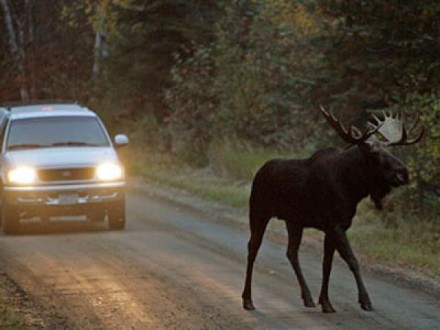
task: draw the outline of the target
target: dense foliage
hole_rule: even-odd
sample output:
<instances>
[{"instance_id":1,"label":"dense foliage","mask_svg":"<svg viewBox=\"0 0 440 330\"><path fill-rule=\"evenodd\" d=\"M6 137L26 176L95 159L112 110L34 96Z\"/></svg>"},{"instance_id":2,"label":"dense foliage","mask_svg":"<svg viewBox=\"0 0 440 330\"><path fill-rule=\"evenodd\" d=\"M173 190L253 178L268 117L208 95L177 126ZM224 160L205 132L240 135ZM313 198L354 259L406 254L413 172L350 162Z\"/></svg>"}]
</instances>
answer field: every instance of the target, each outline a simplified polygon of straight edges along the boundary
<instances>
[{"instance_id":1,"label":"dense foliage","mask_svg":"<svg viewBox=\"0 0 440 330\"><path fill-rule=\"evenodd\" d=\"M92 60L89 55L93 45L93 35L88 31L87 26L79 26L73 29L65 22L62 15L63 3L47 0L31 1L18 1L2 0L0 8L0 21L1 25L0 42L1 49L0 56L1 75L0 80L0 92L2 102L20 100L20 89L24 90L26 97L31 99L58 98L71 98L87 96L87 88ZM75 1L64 1L65 5ZM13 50L14 41L17 49ZM7 24L8 17L11 24ZM6 13L4 5L8 11Z\"/></svg>"},{"instance_id":2,"label":"dense foliage","mask_svg":"<svg viewBox=\"0 0 440 330\"><path fill-rule=\"evenodd\" d=\"M419 145L402 149L415 179L409 195L401 197L428 208L439 204L440 173L440 35L440 3L434 1L292 0L232 0L228 1L178 0L67 0L55 3L47 0L1 0L0 18L7 28L7 17L12 18L13 34L7 29L0 36L1 94L2 100L16 100L24 95L19 91L27 88L30 98L76 98L94 106L115 126L129 122L133 138L140 143L148 143L179 154L197 164L209 164L212 146L225 141L238 141L252 146L300 153L327 143L331 133L317 113L319 103L332 107L343 118L361 125L371 112L385 107L414 119L415 112L421 113L421 121L427 128L426 138ZM14 34L25 56L22 64L10 44Z\"/></svg>"}]
</instances>

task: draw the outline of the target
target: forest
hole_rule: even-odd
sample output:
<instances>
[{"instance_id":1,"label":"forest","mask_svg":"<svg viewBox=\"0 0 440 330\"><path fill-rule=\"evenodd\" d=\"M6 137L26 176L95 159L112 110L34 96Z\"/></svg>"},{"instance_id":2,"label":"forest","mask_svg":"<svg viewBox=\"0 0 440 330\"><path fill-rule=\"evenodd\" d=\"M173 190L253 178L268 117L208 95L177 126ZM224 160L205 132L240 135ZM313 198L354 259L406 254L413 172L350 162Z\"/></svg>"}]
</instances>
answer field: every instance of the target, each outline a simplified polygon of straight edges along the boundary
<instances>
[{"instance_id":1,"label":"forest","mask_svg":"<svg viewBox=\"0 0 440 330\"><path fill-rule=\"evenodd\" d=\"M434 223L437 230L440 201L440 2L397 0L228 0L0 0L1 44L0 103L46 99L71 99L80 101L100 113L113 130L129 130L132 145L159 153L167 153L194 167L214 166L213 149L226 145L237 150L270 150L274 153L306 156L321 146L344 146L319 114L319 104L328 107L345 122L363 126L371 114L380 114L384 110L399 114L411 124L418 114L426 132L424 139L415 146L396 148L392 151L405 160L411 172L412 184L396 198L413 220ZM438 244L438 234L433 238Z\"/></svg>"}]
</instances>

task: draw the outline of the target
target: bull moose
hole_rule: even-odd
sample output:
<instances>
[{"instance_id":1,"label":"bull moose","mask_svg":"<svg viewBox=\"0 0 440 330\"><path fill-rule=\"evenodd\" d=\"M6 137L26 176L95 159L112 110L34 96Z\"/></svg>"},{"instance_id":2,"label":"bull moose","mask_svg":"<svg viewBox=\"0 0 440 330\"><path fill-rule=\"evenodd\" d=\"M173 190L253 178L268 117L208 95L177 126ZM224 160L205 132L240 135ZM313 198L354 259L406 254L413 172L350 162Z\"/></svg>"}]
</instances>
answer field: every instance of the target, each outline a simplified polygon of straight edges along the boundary
<instances>
[{"instance_id":1,"label":"bull moose","mask_svg":"<svg viewBox=\"0 0 440 330\"><path fill-rule=\"evenodd\" d=\"M321 111L327 121L342 139L351 145L345 149L329 148L319 150L307 159L273 159L264 164L257 172L253 181L249 204L249 214L251 235L248 245L248 254L245 284L242 296L244 309L251 310L255 309L252 299L251 288L253 266L269 220L274 217L285 221L288 237L287 257L297 277L301 290L301 296L306 307L316 307L298 261L298 252L304 228L309 227L317 228L325 233L324 243L323 276L319 302L324 313L335 312L328 295L328 286L334 253L336 249L354 275L358 290L359 302L363 310L372 311L372 304L363 283L357 259L353 253L345 232L351 225L358 203L369 195L377 208L382 209L382 199L394 188L409 183L408 171L403 162L389 151L389 146L414 144L420 140L424 133L424 127L414 139L407 138L417 124L418 118L409 130L398 117L384 113L384 119L374 116L363 133L353 125L348 129L330 112L321 106Z\"/></svg>"}]
</instances>

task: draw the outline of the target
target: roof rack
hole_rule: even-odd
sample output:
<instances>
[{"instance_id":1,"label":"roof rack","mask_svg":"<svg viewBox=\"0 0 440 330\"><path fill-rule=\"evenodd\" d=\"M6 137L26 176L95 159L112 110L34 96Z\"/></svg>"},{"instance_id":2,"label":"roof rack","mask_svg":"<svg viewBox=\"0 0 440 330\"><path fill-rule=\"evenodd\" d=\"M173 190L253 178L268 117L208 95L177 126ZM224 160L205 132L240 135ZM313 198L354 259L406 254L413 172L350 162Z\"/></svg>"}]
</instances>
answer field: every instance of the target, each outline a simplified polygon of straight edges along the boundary
<instances>
[{"instance_id":1,"label":"roof rack","mask_svg":"<svg viewBox=\"0 0 440 330\"><path fill-rule=\"evenodd\" d=\"M31 106L48 104L73 104L81 106L83 106L80 102L72 100L51 99L47 99L49 100L35 100L23 102L9 102L3 105L0 105L0 107L3 107L11 111L13 107L20 107Z\"/></svg>"}]
</instances>

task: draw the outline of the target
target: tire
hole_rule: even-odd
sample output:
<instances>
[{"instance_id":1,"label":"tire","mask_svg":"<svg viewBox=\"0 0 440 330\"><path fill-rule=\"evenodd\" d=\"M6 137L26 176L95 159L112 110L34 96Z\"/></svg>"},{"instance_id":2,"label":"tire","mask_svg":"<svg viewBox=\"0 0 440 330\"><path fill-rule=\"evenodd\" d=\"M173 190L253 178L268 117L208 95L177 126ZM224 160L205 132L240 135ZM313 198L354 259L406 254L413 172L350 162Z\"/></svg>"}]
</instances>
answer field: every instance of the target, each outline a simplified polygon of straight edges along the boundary
<instances>
[{"instance_id":1,"label":"tire","mask_svg":"<svg viewBox=\"0 0 440 330\"><path fill-rule=\"evenodd\" d=\"M119 200L115 202L112 202L108 209L108 226L109 230L124 230L126 221L125 216L125 194L123 194Z\"/></svg>"},{"instance_id":2,"label":"tire","mask_svg":"<svg viewBox=\"0 0 440 330\"><path fill-rule=\"evenodd\" d=\"M2 201L1 215L2 219L2 225L4 234L13 234L17 232L18 232L19 226L19 210L4 199Z\"/></svg>"}]
</instances>

